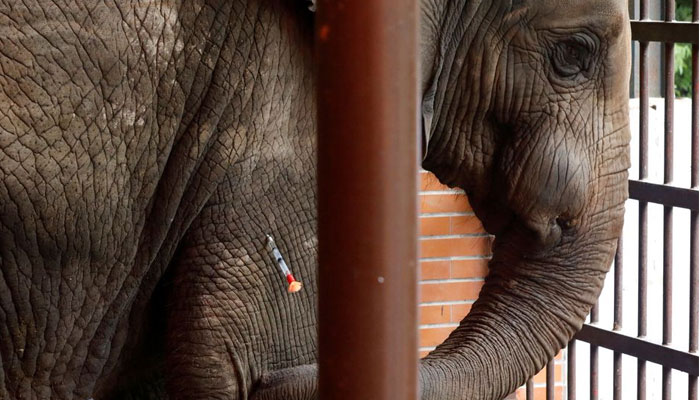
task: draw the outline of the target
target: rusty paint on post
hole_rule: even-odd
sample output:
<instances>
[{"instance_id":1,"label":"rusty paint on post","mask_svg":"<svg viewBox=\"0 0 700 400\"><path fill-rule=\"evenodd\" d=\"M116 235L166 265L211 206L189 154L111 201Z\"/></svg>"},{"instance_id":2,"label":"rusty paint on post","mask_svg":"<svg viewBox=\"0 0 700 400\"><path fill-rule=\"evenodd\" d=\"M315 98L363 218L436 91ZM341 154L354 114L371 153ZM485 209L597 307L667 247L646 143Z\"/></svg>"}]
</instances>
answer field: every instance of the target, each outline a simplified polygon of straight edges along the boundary
<instances>
[{"instance_id":1,"label":"rusty paint on post","mask_svg":"<svg viewBox=\"0 0 700 400\"><path fill-rule=\"evenodd\" d=\"M418 88L418 9L416 0L383 0L344 2L328 0L318 2L316 25L318 72L319 290L319 330L320 398L329 400L372 399L415 399L418 391L417 296Z\"/></svg>"}]
</instances>

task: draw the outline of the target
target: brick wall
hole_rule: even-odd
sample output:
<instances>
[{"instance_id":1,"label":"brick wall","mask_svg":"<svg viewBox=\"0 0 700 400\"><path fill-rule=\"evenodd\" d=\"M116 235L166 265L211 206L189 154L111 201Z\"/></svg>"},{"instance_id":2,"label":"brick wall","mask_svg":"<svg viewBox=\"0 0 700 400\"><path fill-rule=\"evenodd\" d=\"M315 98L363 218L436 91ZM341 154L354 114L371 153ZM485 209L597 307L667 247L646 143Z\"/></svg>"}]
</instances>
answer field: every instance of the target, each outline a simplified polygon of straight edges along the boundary
<instances>
[{"instance_id":1,"label":"brick wall","mask_svg":"<svg viewBox=\"0 0 700 400\"><path fill-rule=\"evenodd\" d=\"M462 191L450 189L440 184L436 177L428 172L422 171L420 175L420 245L421 255L420 270L421 274L420 291L420 321L419 352L422 357L443 341L469 311L481 288L487 271L487 264L490 257L491 238L484 230L479 220L475 217L466 197ZM556 359L555 377L557 384L555 388L555 399L562 399L563 391L564 361L561 354ZM535 396L536 400L545 399L545 374L543 370L535 378ZM525 391L521 389L513 396L518 399L525 399Z\"/></svg>"}]
</instances>

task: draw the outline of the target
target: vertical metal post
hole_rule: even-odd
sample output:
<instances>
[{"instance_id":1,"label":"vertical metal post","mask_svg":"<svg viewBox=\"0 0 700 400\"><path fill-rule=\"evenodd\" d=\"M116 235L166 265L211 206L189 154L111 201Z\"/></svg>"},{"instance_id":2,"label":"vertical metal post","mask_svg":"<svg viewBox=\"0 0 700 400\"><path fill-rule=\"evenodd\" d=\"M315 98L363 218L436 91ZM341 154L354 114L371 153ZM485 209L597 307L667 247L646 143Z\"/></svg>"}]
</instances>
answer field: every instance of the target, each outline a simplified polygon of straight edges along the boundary
<instances>
[{"instance_id":1,"label":"vertical metal post","mask_svg":"<svg viewBox=\"0 0 700 400\"><path fill-rule=\"evenodd\" d=\"M690 312L689 352L698 353L698 317L699 289L698 240L699 220L697 211L691 211L690 240ZM700 87L699 83L700 77L698 54L698 45L692 45L692 97L691 160L691 187L695 189L699 188L699 142L698 144L700 125ZM689 376L688 400L698 400L698 376ZM700 22L700 1L696 0L693 3L693 22Z\"/></svg>"},{"instance_id":2,"label":"vertical metal post","mask_svg":"<svg viewBox=\"0 0 700 400\"><path fill-rule=\"evenodd\" d=\"M599 396L598 389L598 373L599 353L599 349L597 345L590 345L590 387L589 400L598 400ZM590 314L590 324L597 324L599 321L599 306L597 302L593 307Z\"/></svg>"},{"instance_id":3,"label":"vertical metal post","mask_svg":"<svg viewBox=\"0 0 700 400\"><path fill-rule=\"evenodd\" d=\"M629 97L632 98L638 97L639 89L639 65L636 57L639 51L639 46L636 41L632 41L631 46L631 71L630 78ZM634 20L639 12L639 5L637 0L628 0L628 12L630 20Z\"/></svg>"},{"instance_id":4,"label":"vertical metal post","mask_svg":"<svg viewBox=\"0 0 700 400\"><path fill-rule=\"evenodd\" d=\"M554 360L550 360L546 366L546 400L554 400L555 378L555 367Z\"/></svg>"},{"instance_id":5,"label":"vertical metal post","mask_svg":"<svg viewBox=\"0 0 700 400\"><path fill-rule=\"evenodd\" d=\"M673 182L673 168L674 116L675 87L674 80L675 69L674 64L674 54L675 44L667 42L664 46L665 90L665 124L664 131L665 135L664 166L664 184L669 184ZM673 266L673 207L664 205L663 244L663 334L662 343L669 346L672 341L672 300L673 282L672 278ZM672 381L671 368L663 366L662 371L662 400L671 400ZM675 19L675 0L665 0L665 21L670 22Z\"/></svg>"},{"instance_id":6,"label":"vertical metal post","mask_svg":"<svg viewBox=\"0 0 700 400\"><path fill-rule=\"evenodd\" d=\"M620 331L622 328L622 321L623 309L622 305L623 263L623 240L621 236L619 239L615 256L614 275L614 316L613 331ZM613 400L622 400L622 353L615 351L613 354Z\"/></svg>"},{"instance_id":7,"label":"vertical metal post","mask_svg":"<svg viewBox=\"0 0 700 400\"><path fill-rule=\"evenodd\" d=\"M576 340L571 340L568 345L567 362L567 400L575 400L576 398Z\"/></svg>"},{"instance_id":8,"label":"vertical metal post","mask_svg":"<svg viewBox=\"0 0 700 400\"><path fill-rule=\"evenodd\" d=\"M534 383L533 378L529 378L526 384L526 400L535 400L534 391Z\"/></svg>"},{"instance_id":9,"label":"vertical metal post","mask_svg":"<svg viewBox=\"0 0 700 400\"><path fill-rule=\"evenodd\" d=\"M644 339L647 334L647 265L648 203L640 200L639 205L638 240L638 329L637 336ZM640 42L640 65L639 69L640 77L640 109L639 134L640 138L639 149L639 180L644 182L648 177L648 135L649 117L648 113L649 107L649 71L648 54L649 42ZM646 400L646 360L637 359L637 400ZM641 0L640 7L640 20L649 19L649 0Z\"/></svg>"},{"instance_id":10,"label":"vertical metal post","mask_svg":"<svg viewBox=\"0 0 700 400\"><path fill-rule=\"evenodd\" d=\"M318 122L319 246L319 389L321 398L329 400L372 399L376 400L415 399L417 394L418 350L417 337L417 238L418 108L418 10L416 0L333 1L320 0L316 22L316 46L318 65Z\"/></svg>"}]
</instances>

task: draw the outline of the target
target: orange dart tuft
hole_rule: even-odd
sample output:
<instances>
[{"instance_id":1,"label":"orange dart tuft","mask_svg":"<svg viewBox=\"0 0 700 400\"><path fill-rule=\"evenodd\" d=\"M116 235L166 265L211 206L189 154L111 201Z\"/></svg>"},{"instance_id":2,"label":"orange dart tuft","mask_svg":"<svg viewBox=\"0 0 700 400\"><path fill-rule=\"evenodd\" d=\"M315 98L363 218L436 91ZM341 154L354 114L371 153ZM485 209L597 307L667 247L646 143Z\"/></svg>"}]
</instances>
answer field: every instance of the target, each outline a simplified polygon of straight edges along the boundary
<instances>
[{"instance_id":1,"label":"orange dart tuft","mask_svg":"<svg viewBox=\"0 0 700 400\"><path fill-rule=\"evenodd\" d=\"M288 287L288 293L294 293L299 292L302 288L302 283L297 281L294 281L290 283Z\"/></svg>"}]
</instances>

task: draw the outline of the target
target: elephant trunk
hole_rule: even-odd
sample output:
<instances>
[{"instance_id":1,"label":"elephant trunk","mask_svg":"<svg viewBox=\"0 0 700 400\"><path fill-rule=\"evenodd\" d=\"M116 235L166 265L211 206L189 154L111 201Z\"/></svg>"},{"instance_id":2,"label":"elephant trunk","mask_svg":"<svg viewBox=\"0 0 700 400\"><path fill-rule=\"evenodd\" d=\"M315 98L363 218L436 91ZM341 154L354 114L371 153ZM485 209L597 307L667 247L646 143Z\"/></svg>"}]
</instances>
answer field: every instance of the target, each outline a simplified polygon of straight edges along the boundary
<instances>
[{"instance_id":1,"label":"elephant trunk","mask_svg":"<svg viewBox=\"0 0 700 400\"><path fill-rule=\"evenodd\" d=\"M497 235L488 277L477 301L469 314L447 340L421 361L420 380L423 399L462 399L491 400L504 398L542 368L580 329L590 309L597 299L613 257L622 225L626 189L627 173L623 171L601 178L596 186L604 189L590 201L588 216L577 232L563 237L559 243L551 249L536 254L525 249L523 245L527 230L513 224L502 234Z\"/></svg>"}]
</instances>

